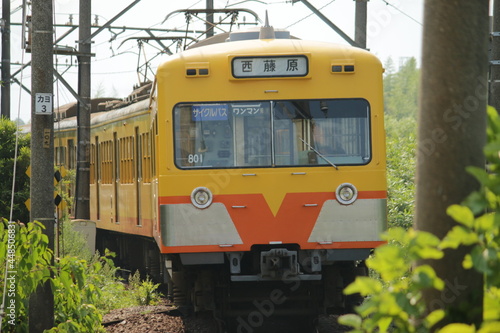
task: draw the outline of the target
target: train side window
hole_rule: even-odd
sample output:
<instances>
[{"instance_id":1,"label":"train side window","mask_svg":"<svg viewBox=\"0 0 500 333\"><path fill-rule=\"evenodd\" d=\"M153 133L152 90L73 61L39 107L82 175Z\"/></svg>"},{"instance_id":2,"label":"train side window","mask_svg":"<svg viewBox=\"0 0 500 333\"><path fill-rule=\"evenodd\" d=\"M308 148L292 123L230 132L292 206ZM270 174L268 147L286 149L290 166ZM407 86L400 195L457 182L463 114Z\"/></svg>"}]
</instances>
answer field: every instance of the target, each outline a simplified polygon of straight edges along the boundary
<instances>
[{"instance_id":1,"label":"train side window","mask_svg":"<svg viewBox=\"0 0 500 333\"><path fill-rule=\"evenodd\" d=\"M100 143L101 148L99 149L101 166L101 178L102 184L112 184L113 174L113 150L112 141L108 140Z\"/></svg>"},{"instance_id":2,"label":"train side window","mask_svg":"<svg viewBox=\"0 0 500 333\"><path fill-rule=\"evenodd\" d=\"M144 183L150 183L151 181L151 174L152 170L151 159L151 148L150 133L148 132L149 133L144 133L141 135L142 139L141 138L142 148L142 178Z\"/></svg>"},{"instance_id":3,"label":"train side window","mask_svg":"<svg viewBox=\"0 0 500 333\"><path fill-rule=\"evenodd\" d=\"M95 176L96 170L96 148L95 144L91 144L90 149L90 184L95 184L96 180L96 174Z\"/></svg>"},{"instance_id":4,"label":"train side window","mask_svg":"<svg viewBox=\"0 0 500 333\"><path fill-rule=\"evenodd\" d=\"M68 162L67 164L69 169L75 169L76 163L76 148L74 144L74 140L73 139L69 139L71 140L68 140Z\"/></svg>"},{"instance_id":5,"label":"train side window","mask_svg":"<svg viewBox=\"0 0 500 333\"><path fill-rule=\"evenodd\" d=\"M62 146L60 146L55 148L55 164L58 166L62 165L66 165L66 147Z\"/></svg>"},{"instance_id":6,"label":"train side window","mask_svg":"<svg viewBox=\"0 0 500 333\"><path fill-rule=\"evenodd\" d=\"M121 183L125 184L129 184L133 183L134 177L134 157L133 159L134 151L134 146L133 148L134 142L133 137L124 137L119 139L119 161L120 179Z\"/></svg>"},{"instance_id":7,"label":"train side window","mask_svg":"<svg viewBox=\"0 0 500 333\"><path fill-rule=\"evenodd\" d=\"M150 138L151 146L150 144L151 162L151 179L156 176L156 140L157 134L154 134L154 132L152 130L150 134Z\"/></svg>"}]
</instances>

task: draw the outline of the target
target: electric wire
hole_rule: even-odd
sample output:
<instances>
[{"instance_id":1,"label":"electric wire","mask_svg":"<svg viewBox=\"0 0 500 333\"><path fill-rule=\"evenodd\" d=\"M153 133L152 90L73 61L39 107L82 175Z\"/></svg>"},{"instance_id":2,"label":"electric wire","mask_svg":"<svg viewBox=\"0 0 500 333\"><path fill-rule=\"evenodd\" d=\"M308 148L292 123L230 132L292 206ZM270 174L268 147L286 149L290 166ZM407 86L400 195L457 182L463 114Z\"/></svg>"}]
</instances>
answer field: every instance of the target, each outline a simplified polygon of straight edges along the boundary
<instances>
[{"instance_id":1,"label":"electric wire","mask_svg":"<svg viewBox=\"0 0 500 333\"><path fill-rule=\"evenodd\" d=\"M285 29L289 29L291 27L305 20L316 13L312 12L310 14L289 25L285 27ZM317 10L320 11L328 6L334 2L336 0L331 0L331 1L320 8Z\"/></svg>"},{"instance_id":2,"label":"electric wire","mask_svg":"<svg viewBox=\"0 0 500 333\"><path fill-rule=\"evenodd\" d=\"M408 18L421 26L423 26L423 24L412 17L408 14L404 12L400 9L394 5L390 3L386 0L380 0L383 2L387 5L393 8Z\"/></svg>"}]
</instances>

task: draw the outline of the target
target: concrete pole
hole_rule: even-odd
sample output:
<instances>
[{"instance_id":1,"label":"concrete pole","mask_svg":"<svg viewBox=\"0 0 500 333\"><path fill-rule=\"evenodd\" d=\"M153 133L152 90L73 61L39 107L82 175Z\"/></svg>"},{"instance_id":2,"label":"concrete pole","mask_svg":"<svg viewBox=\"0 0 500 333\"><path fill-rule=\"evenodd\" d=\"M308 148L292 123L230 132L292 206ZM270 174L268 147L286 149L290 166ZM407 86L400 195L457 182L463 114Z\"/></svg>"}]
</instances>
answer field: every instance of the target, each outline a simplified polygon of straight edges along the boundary
<instances>
[{"instance_id":1,"label":"concrete pole","mask_svg":"<svg viewBox=\"0 0 500 333\"><path fill-rule=\"evenodd\" d=\"M45 233L49 239L49 249L54 250L54 216L55 208L53 196L54 192L54 155L53 132L53 119L52 112L48 113L53 106L53 17L52 0L38 0L32 2L32 87L31 138L31 171L30 198L31 202L30 215L30 221L40 221L45 227ZM43 332L43 330L52 328L54 324L54 299L49 280L39 287L29 300L29 333ZM45 106L46 114L38 114L37 105L47 101L51 102Z\"/></svg>"},{"instance_id":2,"label":"concrete pole","mask_svg":"<svg viewBox=\"0 0 500 333\"><path fill-rule=\"evenodd\" d=\"M495 0L493 7L493 24L491 36L491 51L490 64L491 68L490 73L490 87L489 104L495 107L500 112L500 0Z\"/></svg>"},{"instance_id":3,"label":"concrete pole","mask_svg":"<svg viewBox=\"0 0 500 333\"><path fill-rule=\"evenodd\" d=\"M10 85L11 67L10 44L10 0L3 0L2 3L2 49L2 55L1 78L2 83L1 88L1 115L6 118L11 119L10 104Z\"/></svg>"},{"instance_id":4,"label":"concrete pole","mask_svg":"<svg viewBox=\"0 0 500 333\"><path fill-rule=\"evenodd\" d=\"M78 139L77 156L76 199L75 219L90 219L90 137L91 91L91 42L87 41L91 33L91 0L80 0L79 29L79 53L82 54L78 56L79 63L78 78L78 93L82 102L78 102L78 109L77 122L78 126L77 135Z\"/></svg>"},{"instance_id":5,"label":"concrete pole","mask_svg":"<svg viewBox=\"0 0 500 333\"><path fill-rule=\"evenodd\" d=\"M424 21L418 140L416 188L416 229L430 232L441 238L457 224L446 213L446 208L453 204L459 204L474 190L478 189L479 183L464 170L468 166L485 167L483 148L486 142L486 119L488 52L488 0L457 0L452 2L425 0ZM483 297L483 276L473 269L467 270L462 267L463 256L471 250L463 247L456 250L446 250L444 259L423 261L418 264L430 264L445 283L445 289L441 291L429 288L423 292L423 299L429 312L438 309L444 309L448 314L447 320L479 326L482 321Z\"/></svg>"},{"instance_id":6,"label":"concrete pole","mask_svg":"<svg viewBox=\"0 0 500 333\"><path fill-rule=\"evenodd\" d=\"M207 21L206 26L207 33L206 34L206 38L211 38L214 34L214 29L213 25L214 21L214 16L213 12L209 12L209 11L214 9L214 5L213 0L206 0L206 7L207 11L206 18Z\"/></svg>"},{"instance_id":7,"label":"concrete pole","mask_svg":"<svg viewBox=\"0 0 500 333\"><path fill-rule=\"evenodd\" d=\"M356 4L355 9L355 41L361 48L366 49L367 45L367 2L370 0L355 0Z\"/></svg>"}]
</instances>

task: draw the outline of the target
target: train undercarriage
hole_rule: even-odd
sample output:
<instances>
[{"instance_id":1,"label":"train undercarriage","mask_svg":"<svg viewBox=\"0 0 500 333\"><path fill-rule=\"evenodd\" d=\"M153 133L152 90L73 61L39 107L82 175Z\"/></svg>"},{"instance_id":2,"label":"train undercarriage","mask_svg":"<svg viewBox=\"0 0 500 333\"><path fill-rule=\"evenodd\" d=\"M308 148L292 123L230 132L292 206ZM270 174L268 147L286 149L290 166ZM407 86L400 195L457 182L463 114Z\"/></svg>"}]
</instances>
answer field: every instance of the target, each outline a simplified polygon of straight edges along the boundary
<instances>
[{"instance_id":1,"label":"train undercarriage","mask_svg":"<svg viewBox=\"0 0 500 333\"><path fill-rule=\"evenodd\" d=\"M115 233L98 229L97 236L97 248L102 251L106 248L116 253L116 265L131 271L139 270L142 274L164 284L168 296L184 315L210 311L220 323L221 332L257 332L269 322L276 318L287 318L295 320L297 331L306 332L313 324L315 319L322 314L336 314L349 312L363 300L359 295L344 295L342 290L358 276L368 275L364 260L369 254L370 249L336 250L301 250L294 244L258 245L252 247L251 252L160 254L154 241L148 238Z\"/></svg>"}]
</instances>

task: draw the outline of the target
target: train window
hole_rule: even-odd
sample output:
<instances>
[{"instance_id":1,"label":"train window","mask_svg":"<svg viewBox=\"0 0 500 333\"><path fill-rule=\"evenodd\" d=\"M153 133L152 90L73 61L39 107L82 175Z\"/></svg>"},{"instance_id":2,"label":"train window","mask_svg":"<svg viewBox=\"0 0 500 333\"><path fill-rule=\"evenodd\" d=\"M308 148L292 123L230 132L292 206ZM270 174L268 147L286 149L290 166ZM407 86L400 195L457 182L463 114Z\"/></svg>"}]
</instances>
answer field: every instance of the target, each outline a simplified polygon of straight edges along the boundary
<instances>
[{"instance_id":1,"label":"train window","mask_svg":"<svg viewBox=\"0 0 500 333\"><path fill-rule=\"evenodd\" d=\"M331 163L342 165L358 165L367 163L371 160L369 122L369 106L367 100L357 99L339 100L260 101L194 104L178 104L174 110L175 144L175 162L179 168L215 168L248 167L325 165Z\"/></svg>"},{"instance_id":2,"label":"train window","mask_svg":"<svg viewBox=\"0 0 500 333\"><path fill-rule=\"evenodd\" d=\"M150 133L148 132L146 133L141 134L141 139L142 149L141 147L142 155L142 179L144 183L150 183L151 181L151 168L152 170L151 161L151 150Z\"/></svg>"},{"instance_id":3,"label":"train window","mask_svg":"<svg viewBox=\"0 0 500 333\"><path fill-rule=\"evenodd\" d=\"M59 166L62 165L66 165L66 147L62 146L60 146L55 148L55 165Z\"/></svg>"},{"instance_id":4,"label":"train window","mask_svg":"<svg viewBox=\"0 0 500 333\"><path fill-rule=\"evenodd\" d=\"M99 152L100 156L99 160L101 164L101 180L102 184L112 184L113 178L113 147L112 142L110 139L109 141L105 141L100 144Z\"/></svg>"},{"instance_id":5,"label":"train window","mask_svg":"<svg viewBox=\"0 0 500 333\"><path fill-rule=\"evenodd\" d=\"M177 165L183 168L198 167L246 167L267 166L271 164L271 129L270 102L248 102L246 103L204 104L186 104L178 105L175 110L175 121L176 161Z\"/></svg>"},{"instance_id":6,"label":"train window","mask_svg":"<svg viewBox=\"0 0 500 333\"><path fill-rule=\"evenodd\" d=\"M367 101L362 99L340 99L336 100L284 101L276 102L274 107L275 125L276 165L323 165L331 163L338 165L359 165L366 164L371 160L369 122L369 106Z\"/></svg>"},{"instance_id":7,"label":"train window","mask_svg":"<svg viewBox=\"0 0 500 333\"><path fill-rule=\"evenodd\" d=\"M120 172L120 179L121 183L125 184L129 184L133 183L135 175L134 172L134 137L125 137L119 139L119 152L120 168L119 166Z\"/></svg>"},{"instance_id":8,"label":"train window","mask_svg":"<svg viewBox=\"0 0 500 333\"><path fill-rule=\"evenodd\" d=\"M96 180L96 148L95 144L91 144L90 147L90 184L95 184Z\"/></svg>"},{"instance_id":9,"label":"train window","mask_svg":"<svg viewBox=\"0 0 500 333\"><path fill-rule=\"evenodd\" d=\"M74 141L75 140L71 139L69 140L68 141L68 162L67 164L69 169L75 169L76 167L76 146L74 145Z\"/></svg>"}]
</instances>

